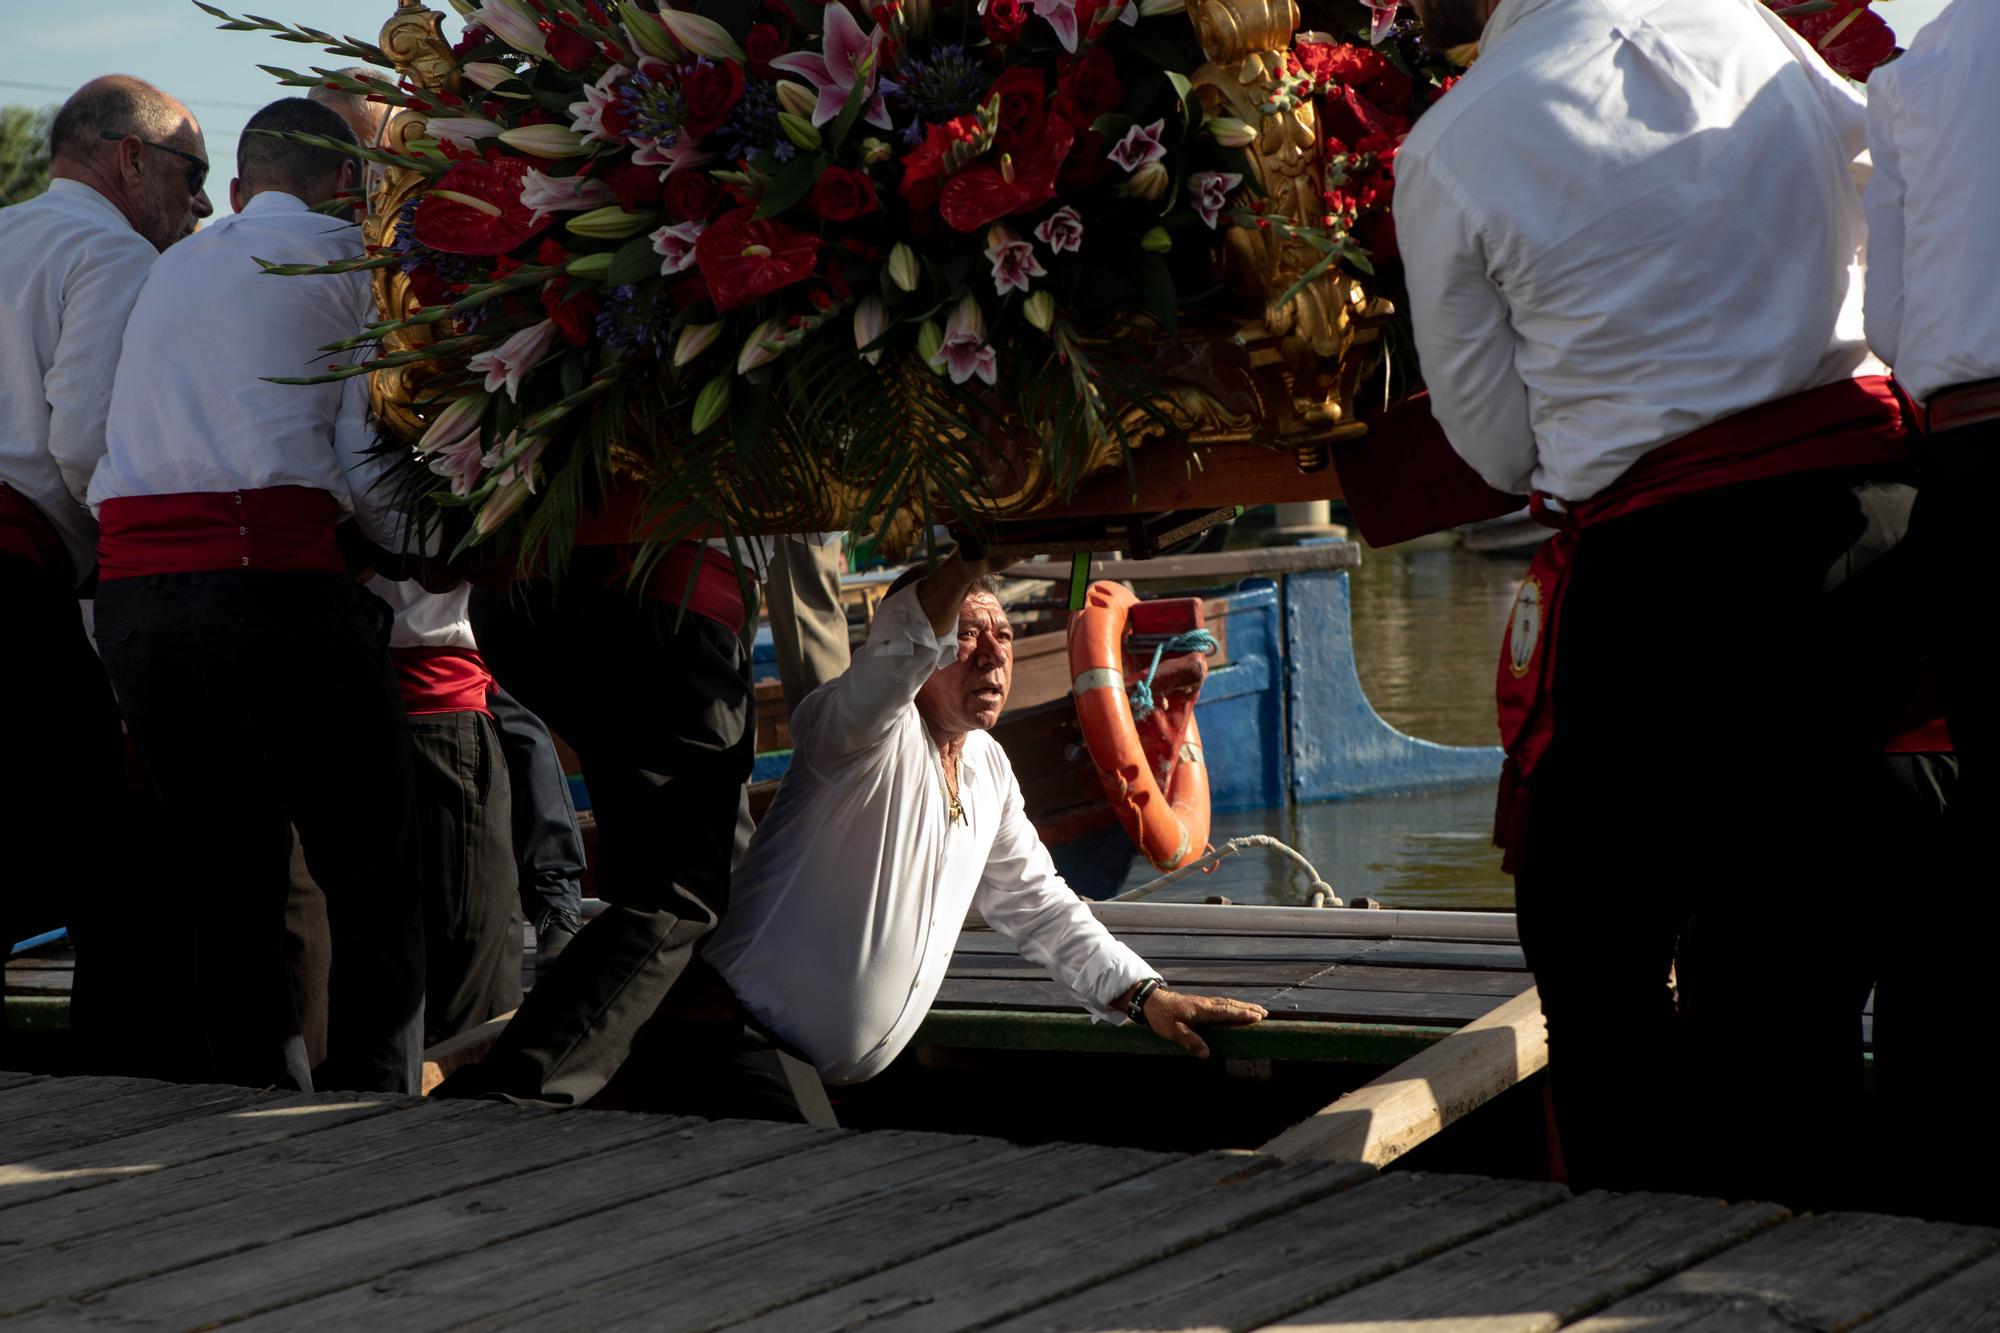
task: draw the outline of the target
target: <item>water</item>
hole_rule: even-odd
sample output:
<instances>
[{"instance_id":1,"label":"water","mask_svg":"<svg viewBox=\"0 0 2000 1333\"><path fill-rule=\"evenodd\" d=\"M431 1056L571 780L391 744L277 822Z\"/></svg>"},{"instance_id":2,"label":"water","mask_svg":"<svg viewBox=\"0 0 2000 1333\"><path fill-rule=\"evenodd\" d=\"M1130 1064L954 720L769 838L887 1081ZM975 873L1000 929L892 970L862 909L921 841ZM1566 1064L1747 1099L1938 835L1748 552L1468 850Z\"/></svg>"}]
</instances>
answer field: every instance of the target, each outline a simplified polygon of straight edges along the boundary
<instances>
[{"instance_id":1,"label":"water","mask_svg":"<svg viewBox=\"0 0 2000 1333\"><path fill-rule=\"evenodd\" d=\"M1373 704L1390 725L1440 744L1497 745L1493 695L1498 646L1516 587L1526 570L1526 558L1498 559L1453 548L1369 551L1351 578L1358 673ZM1366 894L1392 907L1512 909L1512 886L1490 841L1495 788L1488 785L1431 795L1338 802L1216 815L1209 840L1215 844L1246 833L1268 833L1296 848L1316 866L1344 900ZM1197 901L1218 894L1239 902L1303 905L1308 882L1286 857L1252 849L1159 894L1159 900ZM1142 864L1128 880L1128 888L1145 882L1155 874Z\"/></svg>"}]
</instances>

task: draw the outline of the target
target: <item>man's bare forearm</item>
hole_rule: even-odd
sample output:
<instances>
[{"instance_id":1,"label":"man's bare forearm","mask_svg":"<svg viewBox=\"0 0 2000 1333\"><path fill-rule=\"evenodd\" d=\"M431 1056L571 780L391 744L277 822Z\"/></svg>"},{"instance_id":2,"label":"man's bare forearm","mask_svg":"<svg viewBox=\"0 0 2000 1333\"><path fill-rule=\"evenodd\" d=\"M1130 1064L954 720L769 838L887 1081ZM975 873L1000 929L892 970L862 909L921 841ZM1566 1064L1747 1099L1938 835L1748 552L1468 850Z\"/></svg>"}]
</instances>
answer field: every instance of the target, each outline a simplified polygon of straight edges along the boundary
<instances>
[{"instance_id":1,"label":"man's bare forearm","mask_svg":"<svg viewBox=\"0 0 2000 1333\"><path fill-rule=\"evenodd\" d=\"M933 632L941 637L955 635L966 595L972 584L988 572L989 562L984 559L970 560L965 557L965 549L962 545L915 585L915 591Z\"/></svg>"}]
</instances>

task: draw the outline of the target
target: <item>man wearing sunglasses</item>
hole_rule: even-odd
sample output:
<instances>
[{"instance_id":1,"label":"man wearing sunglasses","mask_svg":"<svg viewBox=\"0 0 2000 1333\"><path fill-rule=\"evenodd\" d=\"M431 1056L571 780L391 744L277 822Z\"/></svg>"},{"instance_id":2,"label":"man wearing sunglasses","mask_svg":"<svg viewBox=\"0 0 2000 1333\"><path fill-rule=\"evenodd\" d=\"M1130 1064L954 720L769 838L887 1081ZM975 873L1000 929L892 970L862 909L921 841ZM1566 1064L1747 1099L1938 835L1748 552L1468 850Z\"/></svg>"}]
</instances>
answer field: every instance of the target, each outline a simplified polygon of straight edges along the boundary
<instances>
[{"instance_id":1,"label":"man wearing sunglasses","mask_svg":"<svg viewBox=\"0 0 2000 1333\"><path fill-rule=\"evenodd\" d=\"M0 211L0 604L1 609L0 695L33 702L11 719L6 764L0 766L0 843L10 850L0 881L0 954L26 937L69 924L79 949L77 1025L91 1028L94 981L121 969L103 965L105 933L87 928L78 913L110 903L126 880L104 855L78 856L78 847L104 845L93 827L115 809L124 787L118 711L76 609L94 574L97 526L84 502L88 484L105 451L105 425L113 379L129 314L158 253L213 210L202 188L207 167L201 129L183 104L148 83L112 75L86 84L62 106L51 126L51 183L44 194ZM0 1066L7 1065L5 1022L0 1018Z\"/></svg>"}]
</instances>

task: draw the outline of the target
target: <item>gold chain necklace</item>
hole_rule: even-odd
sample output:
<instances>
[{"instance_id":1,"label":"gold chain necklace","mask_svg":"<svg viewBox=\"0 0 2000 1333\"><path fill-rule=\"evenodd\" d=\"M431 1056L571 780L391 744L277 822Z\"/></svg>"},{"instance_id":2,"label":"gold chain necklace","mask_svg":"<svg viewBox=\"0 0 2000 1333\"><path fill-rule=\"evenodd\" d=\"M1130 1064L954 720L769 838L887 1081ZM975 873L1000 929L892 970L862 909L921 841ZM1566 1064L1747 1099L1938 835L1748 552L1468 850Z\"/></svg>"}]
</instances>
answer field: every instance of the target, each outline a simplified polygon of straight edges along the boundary
<instances>
[{"instance_id":1,"label":"gold chain necklace","mask_svg":"<svg viewBox=\"0 0 2000 1333\"><path fill-rule=\"evenodd\" d=\"M963 821L965 817L960 798L952 783L946 764L942 747L937 750L941 781L947 798L948 821L955 823Z\"/></svg>"}]
</instances>

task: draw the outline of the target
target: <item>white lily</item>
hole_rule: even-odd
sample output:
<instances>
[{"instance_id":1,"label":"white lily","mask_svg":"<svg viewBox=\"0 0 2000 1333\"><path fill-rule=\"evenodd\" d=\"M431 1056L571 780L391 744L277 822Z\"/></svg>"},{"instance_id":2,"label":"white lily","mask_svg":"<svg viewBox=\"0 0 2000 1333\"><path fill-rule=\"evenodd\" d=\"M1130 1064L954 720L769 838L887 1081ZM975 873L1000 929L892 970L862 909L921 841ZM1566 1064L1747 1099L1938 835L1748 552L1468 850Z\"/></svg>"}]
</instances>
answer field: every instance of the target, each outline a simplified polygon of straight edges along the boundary
<instances>
[{"instance_id":1,"label":"white lily","mask_svg":"<svg viewBox=\"0 0 2000 1333\"><path fill-rule=\"evenodd\" d=\"M887 326L886 311L879 295L871 294L862 299L857 305L853 317L853 330L856 345L861 354L871 365L878 364L881 356L881 349L862 350L882 336Z\"/></svg>"},{"instance_id":2,"label":"white lily","mask_svg":"<svg viewBox=\"0 0 2000 1333\"><path fill-rule=\"evenodd\" d=\"M473 356L468 363L468 369L484 376L483 388L489 394L504 389L510 399L516 399L521 381L545 356L557 331L554 320L545 320L515 333L498 347Z\"/></svg>"},{"instance_id":3,"label":"white lily","mask_svg":"<svg viewBox=\"0 0 2000 1333\"><path fill-rule=\"evenodd\" d=\"M786 349L779 340L784 332L781 318L773 317L762 321L744 341L737 360L737 373L742 374L778 359Z\"/></svg>"},{"instance_id":4,"label":"white lily","mask_svg":"<svg viewBox=\"0 0 2000 1333\"><path fill-rule=\"evenodd\" d=\"M517 0L484 0L473 20L516 51L539 58L547 58L546 42L533 14Z\"/></svg>"},{"instance_id":5,"label":"white lily","mask_svg":"<svg viewBox=\"0 0 2000 1333\"><path fill-rule=\"evenodd\" d=\"M683 367L699 357L715 343L723 330L724 324L720 321L711 323L686 326L678 337L672 356L672 363L675 368Z\"/></svg>"},{"instance_id":6,"label":"white lily","mask_svg":"<svg viewBox=\"0 0 2000 1333\"><path fill-rule=\"evenodd\" d=\"M552 123L518 127L502 131L498 136L501 142L531 156L553 159L584 155L591 151L581 136L570 129Z\"/></svg>"},{"instance_id":7,"label":"white lily","mask_svg":"<svg viewBox=\"0 0 2000 1333\"><path fill-rule=\"evenodd\" d=\"M696 14L662 4L657 19L668 31L674 41L691 53L713 59L729 59L743 66L749 62L747 56L726 29L714 21Z\"/></svg>"}]
</instances>

